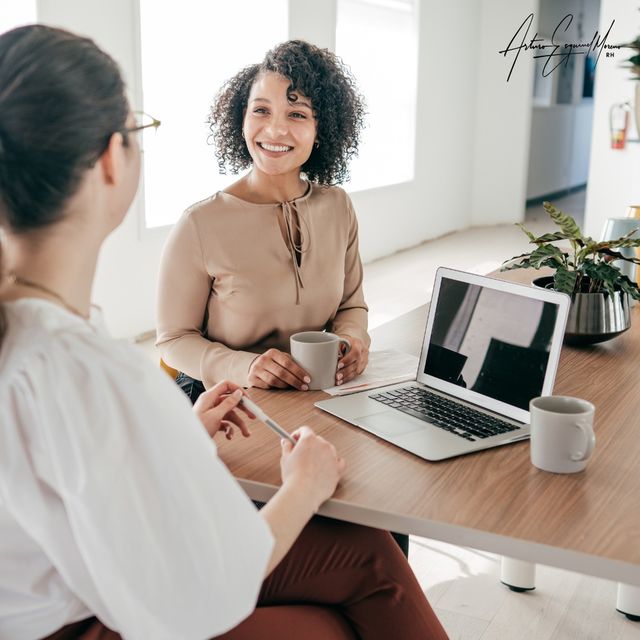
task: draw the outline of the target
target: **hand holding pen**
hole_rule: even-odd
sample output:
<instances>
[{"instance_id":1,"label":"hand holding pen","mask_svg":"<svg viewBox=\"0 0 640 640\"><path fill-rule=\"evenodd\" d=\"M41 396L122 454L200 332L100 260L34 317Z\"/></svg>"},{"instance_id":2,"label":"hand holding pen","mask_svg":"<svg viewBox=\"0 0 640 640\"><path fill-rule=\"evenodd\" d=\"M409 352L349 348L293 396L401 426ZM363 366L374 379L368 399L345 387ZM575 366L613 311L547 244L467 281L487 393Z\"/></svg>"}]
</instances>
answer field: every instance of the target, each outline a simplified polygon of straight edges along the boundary
<instances>
[{"instance_id":1,"label":"hand holding pen","mask_svg":"<svg viewBox=\"0 0 640 640\"><path fill-rule=\"evenodd\" d=\"M242 387L230 381L223 381L202 393L194 405L193 410L200 420L211 437L218 432L224 433L226 438L230 440L234 434L234 427L239 429L244 437L249 437L250 435L243 413L251 420L256 417L249 408L240 405L243 394Z\"/></svg>"},{"instance_id":2,"label":"hand holding pen","mask_svg":"<svg viewBox=\"0 0 640 640\"><path fill-rule=\"evenodd\" d=\"M258 418L281 438L282 452L280 463L283 486L295 487L295 491L301 491L312 504L315 512L323 502L332 495L345 469L345 460L339 457L335 448L331 443L316 434L307 426L299 427L290 435L246 395L241 387L232 382L224 381L205 391L194 405L194 410L211 436L220 431L224 432L228 440L232 438L236 426L246 438L250 433L241 412L251 419Z\"/></svg>"},{"instance_id":3,"label":"hand holding pen","mask_svg":"<svg viewBox=\"0 0 640 640\"><path fill-rule=\"evenodd\" d=\"M333 494L340 479L344 473L346 465L344 459L338 456L336 449L331 443L315 433L307 426L301 426L291 434L287 432L271 418L257 405L245 395L240 402L280 437L282 446L281 471L283 486L290 482L298 489L303 489L304 493L314 502L314 513L318 510L321 504Z\"/></svg>"},{"instance_id":4,"label":"hand holding pen","mask_svg":"<svg viewBox=\"0 0 640 640\"><path fill-rule=\"evenodd\" d=\"M243 416L239 413L238 408L250 419L258 419L271 429L281 438L295 444L296 440L270 417L244 393L242 387L230 381L223 381L202 393L192 408L205 427L210 436L214 436L218 431L223 432L228 439L232 439L235 425L245 437L249 437L250 433Z\"/></svg>"}]
</instances>

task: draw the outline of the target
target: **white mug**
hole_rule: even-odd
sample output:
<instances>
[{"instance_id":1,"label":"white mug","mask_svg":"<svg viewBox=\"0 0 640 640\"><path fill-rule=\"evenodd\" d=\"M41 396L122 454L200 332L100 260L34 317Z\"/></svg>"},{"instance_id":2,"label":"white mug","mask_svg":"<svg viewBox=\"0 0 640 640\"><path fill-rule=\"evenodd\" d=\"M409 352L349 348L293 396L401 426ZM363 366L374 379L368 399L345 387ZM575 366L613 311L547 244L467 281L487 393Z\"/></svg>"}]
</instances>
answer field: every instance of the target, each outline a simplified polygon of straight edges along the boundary
<instances>
[{"instance_id":1,"label":"white mug","mask_svg":"<svg viewBox=\"0 0 640 640\"><path fill-rule=\"evenodd\" d=\"M531 441L531 463L542 470L558 473L574 473L584 470L595 445L595 437L593 427L595 408L593 404L583 399L564 396L545 396L535 398L530 401Z\"/></svg>"},{"instance_id":2,"label":"white mug","mask_svg":"<svg viewBox=\"0 0 640 640\"><path fill-rule=\"evenodd\" d=\"M290 339L291 356L309 375L311 379L308 387L312 390L319 390L335 386L335 379L341 345L345 348L345 355L350 349L350 344L348 340L341 338L335 334L321 331L306 331L293 334Z\"/></svg>"}]
</instances>

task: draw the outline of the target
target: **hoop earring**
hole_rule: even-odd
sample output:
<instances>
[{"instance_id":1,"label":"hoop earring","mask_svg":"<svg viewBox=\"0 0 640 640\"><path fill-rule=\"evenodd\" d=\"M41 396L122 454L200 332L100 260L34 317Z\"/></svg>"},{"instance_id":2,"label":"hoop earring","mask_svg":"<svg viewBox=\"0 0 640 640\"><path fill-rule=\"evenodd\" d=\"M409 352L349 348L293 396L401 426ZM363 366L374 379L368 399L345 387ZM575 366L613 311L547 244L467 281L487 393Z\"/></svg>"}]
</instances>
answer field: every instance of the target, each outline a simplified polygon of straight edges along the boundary
<instances>
[{"instance_id":1,"label":"hoop earring","mask_svg":"<svg viewBox=\"0 0 640 640\"><path fill-rule=\"evenodd\" d=\"M318 140L316 140L315 139L314 146L316 149L319 148L320 145Z\"/></svg>"}]
</instances>

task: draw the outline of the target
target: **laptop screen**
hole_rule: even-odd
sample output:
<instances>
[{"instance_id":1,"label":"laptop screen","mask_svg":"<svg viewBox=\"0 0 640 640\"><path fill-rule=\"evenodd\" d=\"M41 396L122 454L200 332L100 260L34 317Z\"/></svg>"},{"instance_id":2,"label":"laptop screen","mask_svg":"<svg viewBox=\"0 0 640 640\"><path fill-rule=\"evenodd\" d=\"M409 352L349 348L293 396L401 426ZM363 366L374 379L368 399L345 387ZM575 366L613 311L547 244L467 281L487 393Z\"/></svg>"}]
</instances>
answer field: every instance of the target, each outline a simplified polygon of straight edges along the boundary
<instances>
[{"instance_id":1,"label":"laptop screen","mask_svg":"<svg viewBox=\"0 0 640 640\"><path fill-rule=\"evenodd\" d=\"M527 410L531 399L542 394L558 312L558 304L502 290L442 277L436 303L424 370L426 374L514 407Z\"/></svg>"}]
</instances>

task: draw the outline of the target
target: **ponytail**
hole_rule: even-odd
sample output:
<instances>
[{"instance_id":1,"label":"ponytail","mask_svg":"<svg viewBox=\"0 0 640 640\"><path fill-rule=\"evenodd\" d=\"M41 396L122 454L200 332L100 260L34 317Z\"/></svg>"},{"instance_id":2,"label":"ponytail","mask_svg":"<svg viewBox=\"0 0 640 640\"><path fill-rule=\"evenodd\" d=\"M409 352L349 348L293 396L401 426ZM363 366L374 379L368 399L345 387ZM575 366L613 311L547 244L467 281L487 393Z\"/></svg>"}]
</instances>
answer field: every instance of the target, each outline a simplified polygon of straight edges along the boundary
<instances>
[{"instance_id":1,"label":"ponytail","mask_svg":"<svg viewBox=\"0 0 640 640\"><path fill-rule=\"evenodd\" d=\"M6 318L5 311L1 302L0 303L0 351L1 351L3 340L6 330ZM3 252L2 237L2 231L0 227L0 289L4 280Z\"/></svg>"},{"instance_id":2,"label":"ponytail","mask_svg":"<svg viewBox=\"0 0 640 640\"><path fill-rule=\"evenodd\" d=\"M123 80L115 61L96 46L93 41L56 28L39 25L31 25L12 30L0 35L0 276L2 276L2 228L17 235L45 228L58 222L64 217L66 202L75 194L87 169L93 166L107 148L111 136L124 128L129 111ZM0 306L0 345L6 330L6 315Z\"/></svg>"},{"instance_id":3,"label":"ponytail","mask_svg":"<svg viewBox=\"0 0 640 640\"><path fill-rule=\"evenodd\" d=\"M0 36L0 225L5 225L15 234L46 227L60 220L67 200L75 193L87 168L92 167L106 149L112 134L124 128L129 111L124 84L116 63L89 39L77 36L66 31L41 25L31 25L12 30Z\"/></svg>"}]
</instances>

